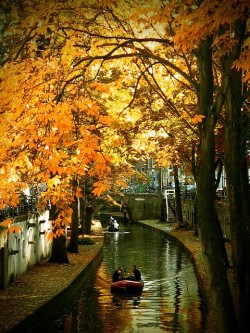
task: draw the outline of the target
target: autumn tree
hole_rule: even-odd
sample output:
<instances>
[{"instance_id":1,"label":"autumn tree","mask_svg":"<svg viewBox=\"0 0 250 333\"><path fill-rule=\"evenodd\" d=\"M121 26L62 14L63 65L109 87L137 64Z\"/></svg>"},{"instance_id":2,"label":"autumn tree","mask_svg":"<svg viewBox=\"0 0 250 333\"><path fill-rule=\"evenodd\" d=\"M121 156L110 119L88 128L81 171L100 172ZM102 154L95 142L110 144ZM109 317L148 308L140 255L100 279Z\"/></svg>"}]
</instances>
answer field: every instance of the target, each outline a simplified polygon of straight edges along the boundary
<instances>
[{"instance_id":1,"label":"autumn tree","mask_svg":"<svg viewBox=\"0 0 250 333\"><path fill-rule=\"evenodd\" d=\"M206 120L201 130L204 135L209 134L209 126L211 126L211 135L213 135L215 124L222 111L224 105L225 145L225 162L226 168L230 219L233 250L233 256L237 289L236 310L241 331L245 332L247 323L247 313L249 313L249 291L248 287L249 283L249 247L249 234L248 230L249 220L249 211L246 207L245 200L249 201L248 181L246 175L246 155L245 144L246 140L243 120L244 116L244 102L247 95L247 79L243 85L244 76L248 78L249 62L246 67L248 50L246 35L246 23L249 18L249 8L246 2L232 2L226 4L222 2L219 7L214 3L203 2L194 14L198 19L195 24L201 24L202 28L194 34L192 29L188 32L193 39L206 38L206 43L201 41L200 52L202 61L200 64L206 85L207 90L203 90L203 97L200 101L201 109L206 116ZM219 89L214 88L213 69L212 59L219 68ZM203 140L204 145L203 152L208 153L208 141L212 145L213 137ZM213 25L204 27L204 16L213 18ZM234 67L240 62L244 63L245 72ZM202 176L199 182L202 189L204 185L204 180ZM200 160L202 167L209 165L208 161L204 163ZM204 215L199 221L206 221ZM218 98L214 99L215 90ZM210 146L211 151L214 151L214 147ZM206 82L209 78L211 82ZM206 103L202 108L202 103ZM188 18L192 21L192 17ZM211 169L213 161L211 161Z\"/></svg>"},{"instance_id":2,"label":"autumn tree","mask_svg":"<svg viewBox=\"0 0 250 333\"><path fill-rule=\"evenodd\" d=\"M3 117L0 127L4 130L5 136L1 141L1 181L5 186L1 188L2 206L19 204L17 193L27 186L45 183L46 187L39 200L39 209L44 209L49 199L56 212L54 216L55 237L61 236L62 227L69 225L72 219L72 204L76 197L82 196L82 188L74 185L76 181L87 175L96 179L93 185L93 194L100 195L111 187L109 180L104 176L111 173L110 165L119 166L126 158L120 159L118 152L112 152L112 144L118 142L116 133L119 129L118 121L106 112L89 94L89 90L100 91L99 84L95 85L93 79L86 85L84 68L75 69L72 65L82 52L83 42L88 48L88 44L82 35L71 35L74 30L74 23L68 29L69 19L75 7L66 8L61 4L52 3L48 8L48 3L36 1L31 4L29 1L10 2L5 0L2 12L3 23L4 43L2 50L2 63L0 89L1 110ZM117 186L121 186L122 181L116 180ZM76 49L72 48L73 45L82 45ZM94 77L95 73L90 70L90 76ZM75 20L76 28L79 22Z\"/></svg>"}]
</instances>

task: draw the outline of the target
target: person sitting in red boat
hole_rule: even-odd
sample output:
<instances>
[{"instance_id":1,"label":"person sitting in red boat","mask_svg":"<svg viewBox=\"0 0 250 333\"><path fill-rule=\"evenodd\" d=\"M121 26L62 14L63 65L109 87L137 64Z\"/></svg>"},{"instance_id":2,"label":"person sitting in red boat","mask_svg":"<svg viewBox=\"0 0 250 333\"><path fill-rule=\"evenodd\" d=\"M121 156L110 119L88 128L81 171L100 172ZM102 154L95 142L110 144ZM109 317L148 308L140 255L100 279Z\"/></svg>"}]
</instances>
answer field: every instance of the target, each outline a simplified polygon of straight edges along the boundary
<instances>
[{"instance_id":1,"label":"person sitting in red boat","mask_svg":"<svg viewBox=\"0 0 250 333\"><path fill-rule=\"evenodd\" d=\"M124 269L122 266L123 265L119 265L118 269L113 273L113 277L112 278L113 282L116 282L124 279L125 278L125 274Z\"/></svg>"},{"instance_id":2,"label":"person sitting in red boat","mask_svg":"<svg viewBox=\"0 0 250 333\"><path fill-rule=\"evenodd\" d=\"M141 272L138 270L136 265L134 263L132 266L132 274L129 276L125 278L128 280L137 281L141 281Z\"/></svg>"}]
</instances>

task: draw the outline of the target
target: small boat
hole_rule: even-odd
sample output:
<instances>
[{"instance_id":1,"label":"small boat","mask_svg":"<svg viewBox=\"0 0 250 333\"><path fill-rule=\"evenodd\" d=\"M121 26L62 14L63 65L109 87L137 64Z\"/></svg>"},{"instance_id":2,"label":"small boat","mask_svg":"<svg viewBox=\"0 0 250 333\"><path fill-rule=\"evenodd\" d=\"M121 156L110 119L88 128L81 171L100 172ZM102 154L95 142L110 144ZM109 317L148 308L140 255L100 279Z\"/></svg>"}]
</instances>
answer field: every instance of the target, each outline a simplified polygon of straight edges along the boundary
<instances>
[{"instance_id":1,"label":"small boat","mask_svg":"<svg viewBox=\"0 0 250 333\"><path fill-rule=\"evenodd\" d=\"M111 285L111 291L113 292L132 293L138 293L142 292L144 285L143 281L138 281L128 280L124 279L126 280L122 280L115 282L114 281Z\"/></svg>"}]
</instances>

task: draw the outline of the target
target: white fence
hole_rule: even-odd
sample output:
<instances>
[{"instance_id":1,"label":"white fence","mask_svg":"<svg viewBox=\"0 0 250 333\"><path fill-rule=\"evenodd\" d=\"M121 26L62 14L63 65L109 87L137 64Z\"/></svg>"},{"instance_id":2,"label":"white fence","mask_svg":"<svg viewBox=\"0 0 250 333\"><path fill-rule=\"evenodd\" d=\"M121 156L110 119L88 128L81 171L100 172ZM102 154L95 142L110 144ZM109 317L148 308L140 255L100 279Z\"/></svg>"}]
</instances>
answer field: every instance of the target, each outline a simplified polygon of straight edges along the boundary
<instances>
[{"instance_id":1,"label":"white fence","mask_svg":"<svg viewBox=\"0 0 250 333\"><path fill-rule=\"evenodd\" d=\"M28 215L20 216L14 218L14 225L19 226L21 230L20 232L10 233L0 233L0 289L6 288L10 283L16 279L16 277L25 273L31 268L41 261L50 257L53 242L46 237L46 231L51 230L51 224L49 220L49 211L45 211L43 214L33 213L28 213Z\"/></svg>"}]
</instances>

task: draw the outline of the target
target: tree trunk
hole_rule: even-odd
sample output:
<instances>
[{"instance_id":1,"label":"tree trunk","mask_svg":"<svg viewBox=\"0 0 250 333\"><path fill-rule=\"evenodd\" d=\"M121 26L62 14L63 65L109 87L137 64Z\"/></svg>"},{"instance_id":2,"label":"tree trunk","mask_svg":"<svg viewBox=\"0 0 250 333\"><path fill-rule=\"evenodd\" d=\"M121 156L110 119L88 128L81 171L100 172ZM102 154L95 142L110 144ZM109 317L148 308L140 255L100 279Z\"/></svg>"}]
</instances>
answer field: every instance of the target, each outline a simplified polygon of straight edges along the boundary
<instances>
[{"instance_id":1,"label":"tree trunk","mask_svg":"<svg viewBox=\"0 0 250 333\"><path fill-rule=\"evenodd\" d=\"M239 41L225 60L225 72L229 79L229 88L226 95L225 112L225 162L227 186L231 237L232 245L233 263L235 275L236 298L235 301L236 311L241 333L248 331L248 319L250 312L250 234L249 224L250 222L249 191L246 157L246 142L247 120L244 122L244 112L242 112L243 92L242 72L232 67L233 61L239 57L241 50L242 42L245 37L246 21L239 21L235 23L235 38Z\"/></svg>"},{"instance_id":2,"label":"tree trunk","mask_svg":"<svg viewBox=\"0 0 250 333\"><path fill-rule=\"evenodd\" d=\"M242 174L244 166L242 152L240 141L240 123L239 125L240 110L238 110L238 116L234 107L227 107L227 116L232 119L228 122L225 135L226 135L225 144L225 161L227 185L228 203L229 208L230 226L232 246L232 257L235 274L236 298L236 309L239 321L242 325L246 324L249 313L249 304L250 296L249 292L250 278L250 273L249 246L250 242L249 231L249 206L246 205L247 199L249 204L249 191L244 184L248 184L248 179ZM246 330L242 330L244 333Z\"/></svg>"},{"instance_id":3,"label":"tree trunk","mask_svg":"<svg viewBox=\"0 0 250 333\"><path fill-rule=\"evenodd\" d=\"M80 211L81 229L81 233L84 238L85 227L86 213L86 201L87 203L86 196L86 179L82 177L81 184L82 189L83 197L80 197Z\"/></svg>"},{"instance_id":4,"label":"tree trunk","mask_svg":"<svg viewBox=\"0 0 250 333\"><path fill-rule=\"evenodd\" d=\"M72 211L73 209L72 216L71 229L70 240L69 244L67 248L67 251L73 253L78 253L78 245L79 227L79 220L78 203L78 199L76 196L75 199L73 203L72 204Z\"/></svg>"},{"instance_id":5,"label":"tree trunk","mask_svg":"<svg viewBox=\"0 0 250 333\"><path fill-rule=\"evenodd\" d=\"M83 235L84 235L85 229L86 211L86 209L85 198L80 198L80 217L81 225L81 229L80 233Z\"/></svg>"},{"instance_id":6,"label":"tree trunk","mask_svg":"<svg viewBox=\"0 0 250 333\"><path fill-rule=\"evenodd\" d=\"M199 51L200 93L199 97L200 109L200 113L206 117L203 121L200 127L200 142L197 160L197 193L198 225L201 244L209 284L211 292L212 303L215 310L215 314L219 333L233 333L237 332L237 323L228 281L227 276L227 272L223 258L223 250L218 231L216 220L215 195L214 188L215 177L214 168L215 155L214 136L214 131L216 123L216 115L213 109L213 80L212 67L211 40L208 39L201 42Z\"/></svg>"},{"instance_id":7,"label":"tree trunk","mask_svg":"<svg viewBox=\"0 0 250 333\"><path fill-rule=\"evenodd\" d=\"M67 255L66 246L66 237L64 236L59 236L55 238L53 238L52 251L51 258L50 256L49 262L58 263L69 263L69 260ZM54 230L56 230L55 228Z\"/></svg>"},{"instance_id":8,"label":"tree trunk","mask_svg":"<svg viewBox=\"0 0 250 333\"><path fill-rule=\"evenodd\" d=\"M66 246L66 239L65 235L60 235L62 236L55 237L53 238L52 251L51 258L50 256L49 262L60 263L69 263L69 260L67 255ZM56 220L57 216L58 216L55 205L51 205L50 216L50 218L53 220L51 221ZM55 235L57 229L60 228L66 229L65 228L64 226L53 225L53 222L52 225L52 230Z\"/></svg>"},{"instance_id":9,"label":"tree trunk","mask_svg":"<svg viewBox=\"0 0 250 333\"><path fill-rule=\"evenodd\" d=\"M182 208L181 195L179 181L178 171L178 167L174 165L173 168L174 177L175 187L175 195L176 213L176 222L179 226L183 225L183 217Z\"/></svg>"},{"instance_id":10,"label":"tree trunk","mask_svg":"<svg viewBox=\"0 0 250 333\"><path fill-rule=\"evenodd\" d=\"M82 224L82 234L90 234L92 218L94 211L93 207L89 206L91 201L93 198L89 200L88 198L91 198L91 193L93 188L91 182L87 179L89 178L84 178L82 184L83 194L83 198L80 199L80 212Z\"/></svg>"},{"instance_id":11,"label":"tree trunk","mask_svg":"<svg viewBox=\"0 0 250 333\"><path fill-rule=\"evenodd\" d=\"M197 173L197 182L198 190L197 194L198 212L198 224L201 243L212 298L212 303L215 310L215 314L218 326L218 332L223 333L233 333L237 332L236 320L235 316L234 309L227 276L227 272L224 260L223 249L217 226L214 196L214 171L213 137L213 129L210 125L210 131L206 130L206 133L203 133L198 162L199 166Z\"/></svg>"},{"instance_id":12,"label":"tree trunk","mask_svg":"<svg viewBox=\"0 0 250 333\"><path fill-rule=\"evenodd\" d=\"M223 232L220 224L219 218L216 210L216 217L217 225L220 241L222 245L223 255L225 266L228 268L230 268L230 265L226 249L225 245L225 241L223 236Z\"/></svg>"},{"instance_id":13,"label":"tree trunk","mask_svg":"<svg viewBox=\"0 0 250 333\"><path fill-rule=\"evenodd\" d=\"M91 226L92 218L94 211L92 207L91 206L87 206L86 208L86 212L84 224L84 233L88 235L90 234L91 230Z\"/></svg>"}]
</instances>

